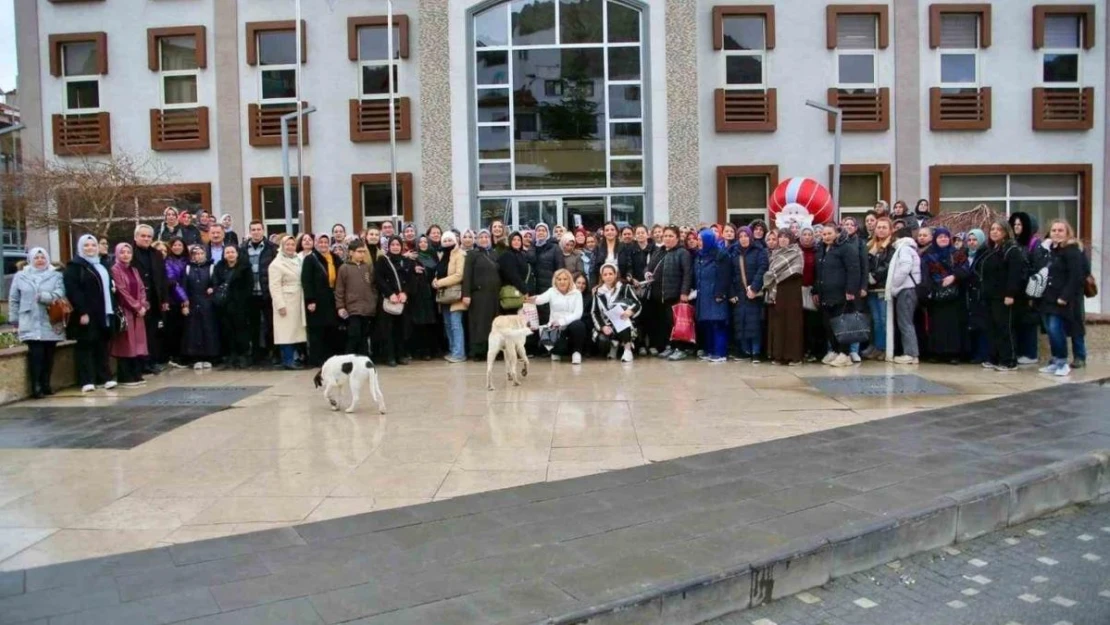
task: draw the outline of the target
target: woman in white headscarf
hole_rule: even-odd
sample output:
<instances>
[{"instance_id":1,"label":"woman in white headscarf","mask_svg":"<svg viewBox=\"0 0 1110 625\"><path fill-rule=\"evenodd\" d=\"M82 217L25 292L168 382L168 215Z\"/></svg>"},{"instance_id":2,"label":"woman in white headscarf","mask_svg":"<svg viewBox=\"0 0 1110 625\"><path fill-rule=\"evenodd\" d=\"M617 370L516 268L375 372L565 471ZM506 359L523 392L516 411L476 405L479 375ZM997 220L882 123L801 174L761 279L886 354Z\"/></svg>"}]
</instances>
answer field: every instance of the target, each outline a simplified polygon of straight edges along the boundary
<instances>
[{"instance_id":1,"label":"woman in white headscarf","mask_svg":"<svg viewBox=\"0 0 1110 625\"><path fill-rule=\"evenodd\" d=\"M65 292L61 273L52 267L47 252L40 246L28 251L26 266L13 277L9 297L9 309L11 320L17 326L19 340L27 346L30 384L33 398L38 399L46 395L52 395L51 381L56 343L64 339L64 325L50 323L48 307L56 301L64 298Z\"/></svg>"},{"instance_id":2,"label":"woman in white headscarf","mask_svg":"<svg viewBox=\"0 0 1110 625\"><path fill-rule=\"evenodd\" d=\"M97 385L107 390L118 385L111 375L108 360L108 345L116 323L114 303L114 286L108 270L102 263L97 238L91 235L84 235L78 239L75 257L69 261L63 273L64 289L73 309L67 327L67 336L76 341L75 358L78 382L85 393L93 391Z\"/></svg>"}]
</instances>

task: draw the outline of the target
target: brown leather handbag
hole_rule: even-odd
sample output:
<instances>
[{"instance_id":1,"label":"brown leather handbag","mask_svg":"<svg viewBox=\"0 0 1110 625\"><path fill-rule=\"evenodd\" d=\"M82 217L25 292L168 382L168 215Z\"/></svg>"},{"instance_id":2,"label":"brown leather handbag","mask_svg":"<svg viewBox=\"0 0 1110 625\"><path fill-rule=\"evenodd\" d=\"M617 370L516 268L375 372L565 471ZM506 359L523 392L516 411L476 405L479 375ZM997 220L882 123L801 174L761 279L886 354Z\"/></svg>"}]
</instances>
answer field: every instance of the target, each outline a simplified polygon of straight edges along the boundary
<instances>
[{"instance_id":1,"label":"brown leather handbag","mask_svg":"<svg viewBox=\"0 0 1110 625\"><path fill-rule=\"evenodd\" d=\"M66 324L73 309L71 304L64 296L55 300L48 305L48 314L51 325Z\"/></svg>"}]
</instances>

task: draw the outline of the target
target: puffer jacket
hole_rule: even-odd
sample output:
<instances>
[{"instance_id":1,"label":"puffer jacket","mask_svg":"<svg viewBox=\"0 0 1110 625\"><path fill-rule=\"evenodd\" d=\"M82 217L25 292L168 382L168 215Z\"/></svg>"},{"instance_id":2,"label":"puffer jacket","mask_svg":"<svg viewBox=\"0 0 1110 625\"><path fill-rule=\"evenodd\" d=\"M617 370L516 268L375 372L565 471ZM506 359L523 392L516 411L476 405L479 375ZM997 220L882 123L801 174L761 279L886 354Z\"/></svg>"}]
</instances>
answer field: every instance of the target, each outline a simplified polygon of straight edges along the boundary
<instances>
[{"instance_id":1,"label":"puffer jacket","mask_svg":"<svg viewBox=\"0 0 1110 625\"><path fill-rule=\"evenodd\" d=\"M374 277L374 266L369 262L358 264L347 260L339 269L337 276L335 291L335 303L337 310L344 308L349 315L372 317L377 313L378 294Z\"/></svg>"},{"instance_id":2,"label":"puffer jacket","mask_svg":"<svg viewBox=\"0 0 1110 625\"><path fill-rule=\"evenodd\" d=\"M649 292L649 299L665 303L673 303L678 301L682 295L689 295L693 279L690 255L684 247L678 246L657 255L647 269L653 274Z\"/></svg>"},{"instance_id":3,"label":"puffer jacket","mask_svg":"<svg viewBox=\"0 0 1110 625\"><path fill-rule=\"evenodd\" d=\"M766 248L752 245L744 249L738 245L731 248L730 260L730 264L732 268L732 296L740 298L742 302L747 299L745 293L744 276L746 275L747 283L757 294L763 289L764 275L769 267L769 254ZM742 262L744 266L744 273L739 269ZM759 304L763 302L762 298L757 298Z\"/></svg>"},{"instance_id":4,"label":"puffer jacket","mask_svg":"<svg viewBox=\"0 0 1110 625\"><path fill-rule=\"evenodd\" d=\"M1085 257L1078 241L1069 241L1062 245L1052 244L1051 259L1049 264L1048 283L1041 301L1041 312L1062 317L1066 320L1070 335L1077 329L1082 334L1084 302L1083 288L1087 273ZM1065 301L1064 307L1059 305L1058 300Z\"/></svg>"},{"instance_id":5,"label":"puffer jacket","mask_svg":"<svg viewBox=\"0 0 1110 625\"><path fill-rule=\"evenodd\" d=\"M56 300L65 296L62 273L51 267L39 272L28 266L13 276L9 296L9 315L17 324L19 341L49 341L56 342L64 339L64 327L51 325L47 307Z\"/></svg>"},{"instance_id":6,"label":"puffer jacket","mask_svg":"<svg viewBox=\"0 0 1110 625\"><path fill-rule=\"evenodd\" d=\"M695 303L697 321L727 321L730 317L730 309L729 300L732 295L732 264L727 251L716 249L705 253L700 253L694 262L695 285L698 292Z\"/></svg>"},{"instance_id":7,"label":"puffer jacket","mask_svg":"<svg viewBox=\"0 0 1110 625\"><path fill-rule=\"evenodd\" d=\"M891 299L901 292L907 289L914 289L921 281L921 264L916 241L911 237L905 237L896 240L892 246L894 251L889 263L886 284L887 299Z\"/></svg>"},{"instance_id":8,"label":"puffer jacket","mask_svg":"<svg viewBox=\"0 0 1110 625\"><path fill-rule=\"evenodd\" d=\"M846 302L846 294L851 293L858 296L862 283L862 274L860 268L860 253L858 243L854 240L841 237L831 246L822 245L819 250L817 260L817 279L814 292L819 295L821 307L830 307L842 305Z\"/></svg>"},{"instance_id":9,"label":"puffer jacket","mask_svg":"<svg viewBox=\"0 0 1110 625\"><path fill-rule=\"evenodd\" d=\"M869 255L867 248L867 240L856 234L847 237L847 244L850 246L854 245L857 250L859 267L861 290L867 288L870 276Z\"/></svg>"},{"instance_id":10,"label":"puffer jacket","mask_svg":"<svg viewBox=\"0 0 1110 625\"><path fill-rule=\"evenodd\" d=\"M872 293L882 294L886 287L888 274L890 269L890 265L895 252L893 244L889 244L884 248L882 248L873 253L869 251L867 255L868 257L868 275L865 287Z\"/></svg>"}]
</instances>

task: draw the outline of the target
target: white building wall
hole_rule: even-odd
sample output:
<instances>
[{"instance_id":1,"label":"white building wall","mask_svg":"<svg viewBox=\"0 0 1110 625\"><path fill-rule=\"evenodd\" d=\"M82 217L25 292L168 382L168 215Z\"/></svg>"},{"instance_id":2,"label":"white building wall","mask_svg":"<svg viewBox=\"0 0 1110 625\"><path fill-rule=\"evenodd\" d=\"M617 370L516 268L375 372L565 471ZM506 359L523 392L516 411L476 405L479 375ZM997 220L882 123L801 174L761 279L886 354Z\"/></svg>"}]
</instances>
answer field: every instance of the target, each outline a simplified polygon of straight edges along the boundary
<instances>
[{"instance_id":1,"label":"white building wall","mask_svg":"<svg viewBox=\"0 0 1110 625\"><path fill-rule=\"evenodd\" d=\"M776 47L766 53L765 75L768 87L776 88L778 124L775 132L718 133L715 128L714 91L725 84L725 54L713 49L712 14L714 6L728 3L717 0L699 0L698 21L700 151L701 219L715 222L717 207L716 170L717 166L778 165L780 179L803 176L829 185L829 167L833 161L834 134L827 130L827 114L805 105L806 99L826 103L828 88L836 86L836 59L834 51L826 48L826 4L809 0L781 0L775 3ZM891 130L886 132L847 132L843 134L842 163L891 164L893 178L895 137L893 119L894 49L878 50L878 86L891 88ZM840 0L842 4L863 3Z\"/></svg>"},{"instance_id":2,"label":"white building wall","mask_svg":"<svg viewBox=\"0 0 1110 625\"><path fill-rule=\"evenodd\" d=\"M199 105L210 107L210 142L214 146L217 138L214 120L215 98L214 46L211 21L213 0L151 2L144 0L114 0L110 3L64 4L39 2L39 25L44 136L46 156L51 158L53 141L51 115L64 112L65 91L63 78L50 75L48 37L53 34L84 32L103 32L107 33L108 75L101 76L99 95L102 109L110 113L112 154L129 153L141 161L148 158L163 163L170 168L172 181L186 183L212 183L213 197L218 193L219 167L215 149L155 152L151 150L149 111L160 107L159 73L148 68L146 28L185 25L205 25L207 33L208 69L199 71L198 86Z\"/></svg>"},{"instance_id":3,"label":"white building wall","mask_svg":"<svg viewBox=\"0 0 1110 625\"><path fill-rule=\"evenodd\" d=\"M921 138L922 188L918 197L928 197L929 166L939 165L1090 164L1093 172L1092 197L1092 221L1090 232L1096 257L1104 253L1103 226L1105 201L1102 182L1107 173L1104 133L1105 116L1101 114L1106 96L1106 33L1102 16L1107 7L1105 2L1097 2L1095 47L1082 52L1081 65L1082 85L1094 88L1096 110L1093 129L1085 131L1033 131L1032 126L1032 88L1040 86L1041 62L1039 51L1032 48L1033 6L1039 4L1066 4L1055 0L1008 0L993 5L991 47L980 50L980 84L992 88L992 121L990 130L965 132L949 131L932 132L929 127L929 88L939 85L939 51L930 48L928 39L929 3L919 4L921 27ZM1098 299L1090 299L1087 304L1088 312L1098 312ZM1099 272L1099 262L1094 262L1095 272Z\"/></svg>"},{"instance_id":4,"label":"white building wall","mask_svg":"<svg viewBox=\"0 0 1110 625\"><path fill-rule=\"evenodd\" d=\"M312 224L315 231L329 231L333 223L351 224L351 173L389 173L389 143L354 143L350 141L348 100L359 96L359 70L357 62L349 60L347 54L347 16L385 15L385 3L338 1L332 10L322 1L302 3L302 14L307 30L307 61L302 67L302 98L317 109L308 122L310 143L304 147L304 174L312 179ZM413 173L413 198L416 220L420 221L423 195L421 190L419 60L419 20L417 0L395 0L394 13L407 15L410 23L409 59L401 59L399 94L412 99L412 141L398 141L397 171ZM245 213L251 212L250 178L282 175L281 147L253 147L248 144L247 105L260 98L259 67L247 65L244 38L239 47L244 192L243 205ZM294 0L239 0L240 31L245 33L245 22L295 19ZM291 153L291 174L296 175L295 148Z\"/></svg>"}]
</instances>

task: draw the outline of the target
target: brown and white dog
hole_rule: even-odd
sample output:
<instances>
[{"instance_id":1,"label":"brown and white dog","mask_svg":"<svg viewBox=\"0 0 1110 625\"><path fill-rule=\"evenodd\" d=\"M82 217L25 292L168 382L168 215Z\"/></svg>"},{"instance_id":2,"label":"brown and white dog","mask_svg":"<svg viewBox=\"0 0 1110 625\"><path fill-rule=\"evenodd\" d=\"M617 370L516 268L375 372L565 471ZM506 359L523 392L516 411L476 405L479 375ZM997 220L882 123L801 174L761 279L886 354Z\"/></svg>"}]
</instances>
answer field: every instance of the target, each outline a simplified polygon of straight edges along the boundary
<instances>
[{"instance_id":1,"label":"brown and white dog","mask_svg":"<svg viewBox=\"0 0 1110 625\"><path fill-rule=\"evenodd\" d=\"M495 389L492 383L492 369L498 353L504 352L508 380L512 380L513 386L519 386L522 378L527 376L529 361L525 351L525 340L533 331L529 326L525 317L521 314L499 316L494 319L488 339L487 364L487 389L491 391ZM517 372L518 358L523 361L521 371Z\"/></svg>"}]
</instances>

